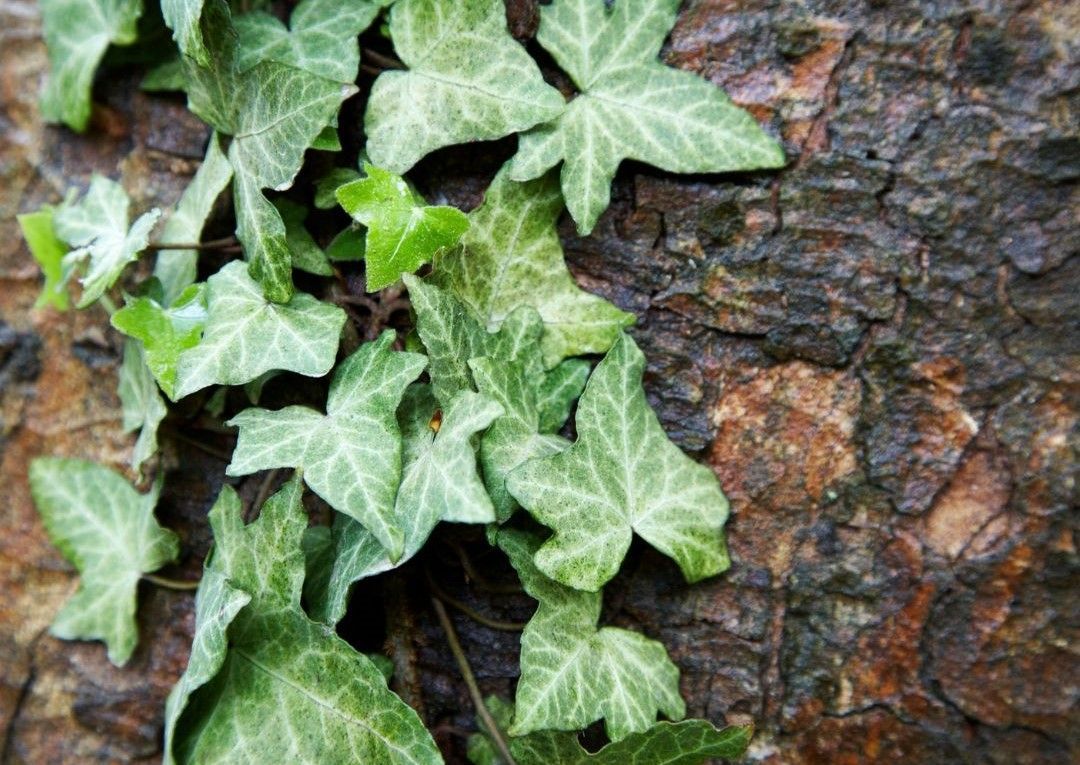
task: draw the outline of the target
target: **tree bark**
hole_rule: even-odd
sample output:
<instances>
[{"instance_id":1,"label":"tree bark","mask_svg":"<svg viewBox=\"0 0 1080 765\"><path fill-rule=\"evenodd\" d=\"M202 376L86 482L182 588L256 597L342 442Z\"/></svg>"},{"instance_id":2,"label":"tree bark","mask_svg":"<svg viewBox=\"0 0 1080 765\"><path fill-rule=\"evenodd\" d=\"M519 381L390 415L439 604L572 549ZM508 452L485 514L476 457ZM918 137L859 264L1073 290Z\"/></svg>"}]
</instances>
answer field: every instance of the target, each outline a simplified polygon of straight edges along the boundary
<instances>
[{"instance_id":1,"label":"tree bark","mask_svg":"<svg viewBox=\"0 0 1080 765\"><path fill-rule=\"evenodd\" d=\"M632 332L649 358L646 389L666 429L683 448L714 467L732 503L730 573L698 585L686 586L671 563L641 544L605 595L604 619L664 641L679 667L690 713L719 723L753 721L757 728L748 763L1062 763L1080 758L1078 699L1077 417L1080 386L1080 78L1077 5L1066 2L820 2L703 0L686 4L662 57L719 85L783 140L791 162L782 173L679 177L625 162L594 236L578 239L569 220L559 229L579 283L640 317ZM193 626L192 595L141 586L140 646L127 668L113 668L98 643L63 643L47 635L47 625L75 584L74 573L47 541L29 498L25 468L39 454L82 456L124 466L133 438L122 435L115 384L121 345L103 312L33 311L40 277L19 236L14 214L54 201L98 172L118 177L143 207L175 202L201 157L207 130L176 99L139 93L134 70L99 77L92 130L85 137L42 125L35 100L47 67L35 7L19 0L0 0L0 149L4 170L0 193L0 462L6 493L0 537L0 722L3 763L157 762L165 695L184 668ZM462 761L461 729L476 729L469 698L425 591L426 568L453 597L504 622L528 619L533 603L522 595L494 593L469 577L454 551L460 548L484 571L509 572L478 536L442 532L426 555L393 578L394 602L381 603L382 585L362 586L340 632L364 649L388 645L407 699L421 708L452 762ZM221 460L165 435L166 491L157 514L183 538L182 561L166 574L194 579L210 542L204 516L224 479ZM417 181L462 206L475 206L494 171L514 148L511 142L443 152L421 164ZM517 636L450 613L483 691L511 695L516 674ZM514 2L522 36L535 30L529 3ZM353 103L342 120L347 144L361 107ZM250 479L239 486L249 501L259 489ZM229 436L206 435L227 450Z\"/></svg>"}]
</instances>

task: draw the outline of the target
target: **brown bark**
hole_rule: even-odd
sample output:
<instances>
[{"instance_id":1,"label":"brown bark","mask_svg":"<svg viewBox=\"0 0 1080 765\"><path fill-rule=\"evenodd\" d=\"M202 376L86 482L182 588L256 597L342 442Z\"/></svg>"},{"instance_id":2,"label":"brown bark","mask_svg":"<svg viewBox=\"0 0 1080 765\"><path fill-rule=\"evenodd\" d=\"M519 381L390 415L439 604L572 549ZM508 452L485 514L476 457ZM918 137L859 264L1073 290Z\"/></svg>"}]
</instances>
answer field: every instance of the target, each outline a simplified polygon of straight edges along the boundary
<instances>
[{"instance_id":1,"label":"brown bark","mask_svg":"<svg viewBox=\"0 0 1080 765\"><path fill-rule=\"evenodd\" d=\"M562 227L569 261L581 283L641 317L633 332L649 358L647 390L672 438L715 468L734 506L728 530L735 565L727 575L690 588L666 560L638 546L606 596L605 618L663 640L680 666L691 713L719 722L753 720L758 727L750 758L769 763L1062 763L1078 758L1077 462L1080 122L1077 5L1066 2L701 2L687 3L664 55L669 63L709 77L783 138L792 164L777 174L682 177L627 163L616 181L613 206L587 240ZM0 1L0 90L3 94L0 266L0 456L6 493L0 542L0 714L4 763L157 761L163 700L184 665L192 628L192 595L146 587L140 593L141 645L127 669L114 669L99 644L58 642L44 630L73 585L73 574L45 538L27 495L26 464L37 453L78 455L122 465L132 439L122 436L114 387L120 346L102 314L33 312L39 277L20 241L12 215L56 198L94 171L118 175L141 205L168 204L178 196L200 157L206 132L176 101L134 93L134 74L99 83L94 128L85 138L41 125L34 101L46 63L37 25L23 2ZM456 730L475 727L469 699L424 592L423 567L434 569L443 588L478 611L509 622L529 617L530 601L470 583L449 542L464 546L481 570L506 570L479 538L442 536L395 584L405 616L384 621L417 625L414 634L392 637L395 662L453 760L464 748ZM178 576L196 576L208 543L204 514L221 483L221 463L181 442L166 439L167 491L158 515L185 540ZM471 206L512 145L444 152L421 165L420 183ZM484 692L512 692L518 637L451 613ZM384 639L379 586L365 586L341 632L371 649ZM529 2L514 3L522 36L531 33Z\"/></svg>"}]
</instances>

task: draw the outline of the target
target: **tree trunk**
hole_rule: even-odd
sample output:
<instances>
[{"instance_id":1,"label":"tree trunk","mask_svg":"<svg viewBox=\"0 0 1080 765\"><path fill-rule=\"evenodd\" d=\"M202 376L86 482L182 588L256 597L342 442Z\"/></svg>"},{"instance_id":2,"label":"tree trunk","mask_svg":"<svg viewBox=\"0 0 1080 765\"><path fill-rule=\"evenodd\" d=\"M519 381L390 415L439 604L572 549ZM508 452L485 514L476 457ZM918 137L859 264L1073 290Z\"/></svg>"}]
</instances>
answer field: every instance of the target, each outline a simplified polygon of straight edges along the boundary
<instances>
[{"instance_id":1,"label":"tree trunk","mask_svg":"<svg viewBox=\"0 0 1080 765\"><path fill-rule=\"evenodd\" d=\"M667 431L683 448L714 467L732 503L730 572L694 587L684 584L670 561L638 545L605 596L605 619L663 640L679 667L690 714L758 726L748 763L1062 763L1079 758L1076 415L1080 380L1079 7L1064 1L1001 2L704 0L687 3L663 56L668 63L710 78L784 140L791 163L782 173L729 176L673 176L627 162L615 182L612 207L586 240L561 226L569 264L582 284L640 317L633 333L649 359L646 387ZM0 146L4 170L0 193L0 451L5 492L0 540L0 721L4 763L158 762L164 698L184 667L193 627L192 595L141 586L141 644L127 668L111 667L101 644L59 642L45 630L74 585L74 573L47 540L28 496L26 465L38 454L76 455L124 466L133 438L122 434L115 383L121 347L103 312L32 311L40 276L19 236L14 214L54 201L95 171L117 177L145 207L175 202L201 157L207 132L178 99L139 93L137 71L113 70L98 82L93 128L84 137L42 125L35 100L47 67L36 8L24 0L0 0ZM430 551L385 584L361 585L341 632L366 650L385 644L397 663L396 687L434 727L451 763L462 761L461 729L475 729L469 699L426 595L425 569L453 596L501 620L525 620L533 605L525 596L492 594L469 579L452 550L461 549L487 571L504 565L476 536L442 532ZM183 538L182 562L169 575L197 578L209 541L204 517L223 480L223 461L165 433L166 491L157 515ZM514 143L445 151L421 164L419 185L471 207ZM510 695L516 671L517 634L490 629L458 611L453 618L484 691ZM528 3L518 3L515 25L528 31ZM248 500L258 492L258 476L239 485ZM229 436L206 434L212 445L228 450ZM354 124L360 112L354 103L341 124Z\"/></svg>"}]
</instances>

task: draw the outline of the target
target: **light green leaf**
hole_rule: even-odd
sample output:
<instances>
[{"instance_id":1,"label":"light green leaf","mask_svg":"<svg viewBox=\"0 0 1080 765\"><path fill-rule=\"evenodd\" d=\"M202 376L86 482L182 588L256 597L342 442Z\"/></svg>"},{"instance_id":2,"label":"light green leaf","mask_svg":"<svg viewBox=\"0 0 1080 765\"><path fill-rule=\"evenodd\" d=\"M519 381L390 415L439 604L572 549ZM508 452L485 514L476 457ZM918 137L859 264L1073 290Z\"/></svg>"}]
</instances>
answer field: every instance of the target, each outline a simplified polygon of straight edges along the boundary
<instances>
[{"instance_id":1,"label":"light green leaf","mask_svg":"<svg viewBox=\"0 0 1080 765\"><path fill-rule=\"evenodd\" d=\"M402 477L395 503L395 523L404 533L404 545L400 557L393 559L375 537L360 524L344 516L336 518L325 552L317 562L309 562L311 577L306 586L313 617L331 624L336 623L344 613L350 586L356 581L399 566L418 552L438 522L489 523L495 520L494 509L477 472L474 437L500 415L502 410L494 401L470 391L459 392L445 410L441 410L427 385L414 384L406 391L398 416L402 437Z\"/></svg>"},{"instance_id":2,"label":"light green leaf","mask_svg":"<svg viewBox=\"0 0 1080 765\"><path fill-rule=\"evenodd\" d=\"M125 307L115 312L111 318L112 325L121 332L140 341L145 355L145 364L165 393L174 400L177 367L181 353L198 345L207 318L205 284L192 284L180 295L173 306L166 308L150 297L131 298Z\"/></svg>"},{"instance_id":3,"label":"light green leaf","mask_svg":"<svg viewBox=\"0 0 1080 765\"><path fill-rule=\"evenodd\" d=\"M185 81L182 60L178 57L166 61L150 68L139 84L139 89L148 92L163 92L184 91Z\"/></svg>"},{"instance_id":4,"label":"light green leaf","mask_svg":"<svg viewBox=\"0 0 1080 765\"><path fill-rule=\"evenodd\" d=\"M487 190L483 204L469 215L470 227L462 239L463 247L447 250L436 257L433 282L452 291L484 321L490 331L496 329L510 312L523 304L535 307L544 320L543 351L548 367L568 356L606 352L623 328L633 323L634 317L598 297L581 290L566 267L555 225L564 205L554 173L524 184L512 181L504 167Z\"/></svg>"},{"instance_id":5,"label":"light green leaf","mask_svg":"<svg viewBox=\"0 0 1080 765\"><path fill-rule=\"evenodd\" d=\"M740 758L746 751L753 733L753 726L731 726L720 729L703 720L689 720L675 723L661 722L642 732L633 734L617 742L608 744L593 754L581 747L575 734L550 731L536 733L510 741L511 752L519 765L637 765L698 765L718 759L733 760Z\"/></svg>"},{"instance_id":6,"label":"light green leaf","mask_svg":"<svg viewBox=\"0 0 1080 765\"><path fill-rule=\"evenodd\" d=\"M419 159L438 148L459 143L495 139L556 118L565 106L557 90L545 84L535 62L507 31L505 9L501 0L399 0L390 11L390 31L396 51L409 70L383 72L375 81L364 118L371 163L399 174L408 171Z\"/></svg>"},{"instance_id":7,"label":"light green leaf","mask_svg":"<svg viewBox=\"0 0 1080 765\"><path fill-rule=\"evenodd\" d=\"M211 66L210 55L204 43L200 26L204 0L160 0L162 17L169 28L173 30L173 37L181 53L192 58L201 66Z\"/></svg>"},{"instance_id":8,"label":"light green leaf","mask_svg":"<svg viewBox=\"0 0 1080 765\"><path fill-rule=\"evenodd\" d=\"M512 472L506 481L509 491L537 520L556 531L537 554L536 562L541 571L564 585L594 592L615 575L635 532L657 549L676 560L687 580L693 582L719 573L730 566L722 530L729 506L712 471L690 459L669 441L646 400L641 384L645 358L630 337L624 334L595 369L580 400L576 418L577 440L569 449L553 456L529 462Z\"/></svg>"},{"instance_id":9,"label":"light green leaf","mask_svg":"<svg viewBox=\"0 0 1080 765\"><path fill-rule=\"evenodd\" d=\"M158 427L167 414L167 410L158 390L158 386L147 364L143 350L137 341L129 340L125 343L123 361L119 375L118 393L122 407L124 433L140 430L132 455L132 468L139 471L144 461L156 453L158 447L157 436Z\"/></svg>"},{"instance_id":10,"label":"light green leaf","mask_svg":"<svg viewBox=\"0 0 1080 765\"><path fill-rule=\"evenodd\" d=\"M85 131L91 112L91 87L98 64L110 44L127 45L136 40L136 23L142 12L142 0L41 0L42 23L50 65L50 76L41 99L41 113L48 122L63 122L77 132Z\"/></svg>"},{"instance_id":11,"label":"light green leaf","mask_svg":"<svg viewBox=\"0 0 1080 765\"><path fill-rule=\"evenodd\" d=\"M307 71L322 78L348 84L355 82L359 64L359 48L356 37L370 25L384 3L367 0L353 0L344 4L338 0L304 0L292 11L289 30L278 18L264 12L247 13L236 17L235 24L239 37L238 71L242 73L267 60Z\"/></svg>"},{"instance_id":12,"label":"light green leaf","mask_svg":"<svg viewBox=\"0 0 1080 765\"><path fill-rule=\"evenodd\" d=\"M309 620L299 608L304 569L301 538L308 521L301 503L302 483L297 475L263 506L259 519L245 527L239 498L227 486L209 516L216 543L206 568L251 598L234 616L227 629L228 649L222 662L220 630L235 602L207 628L215 631L207 660L194 668L204 684L193 694L172 732L173 753L178 763L244 762L334 765L361 762L420 765L442 762L437 749L416 713L389 690L379 668L323 626Z\"/></svg>"},{"instance_id":13,"label":"light green leaf","mask_svg":"<svg viewBox=\"0 0 1080 765\"><path fill-rule=\"evenodd\" d=\"M611 8L591 0L557 0L542 9L537 39L571 77L580 91L558 118L523 135L517 155L511 160L510 173L515 180L535 179L562 161L561 186L569 209L582 235L588 234L610 202L610 183L622 159L639 160L672 172L721 172L781 167L786 162L781 147L763 131L749 114L733 104L723 91L694 74L667 67L658 60L659 51L675 20L681 0L619 0Z\"/></svg>"},{"instance_id":14,"label":"light green leaf","mask_svg":"<svg viewBox=\"0 0 1080 765\"><path fill-rule=\"evenodd\" d=\"M567 359L546 374L538 390L539 429L541 433L554 433L560 430L569 418L572 407L583 391L590 373L590 364L582 359Z\"/></svg>"},{"instance_id":15,"label":"light green leaf","mask_svg":"<svg viewBox=\"0 0 1080 765\"><path fill-rule=\"evenodd\" d=\"M234 260L207 281L208 318L201 343L181 353L177 367L175 395L178 399L210 385L242 385L273 369L289 371L311 377L322 377L333 367L342 328L346 318L343 309L319 301L306 293L296 293L288 303L279 304L268 301L257 283L250 277L244 264Z\"/></svg>"},{"instance_id":16,"label":"light green leaf","mask_svg":"<svg viewBox=\"0 0 1080 765\"><path fill-rule=\"evenodd\" d=\"M532 561L540 543L539 537L520 531L500 531L497 542L508 555L528 594L539 601L539 607L521 635L521 676L517 686L514 722L508 731L513 737L541 730L576 730L604 718L609 739L616 741L654 725L658 711L672 719L682 718L686 710L679 693L678 670L668 657L663 645L633 632L611 627L597 628L601 607L601 595L572 589L550 579L537 569Z\"/></svg>"},{"instance_id":17,"label":"light green leaf","mask_svg":"<svg viewBox=\"0 0 1080 765\"><path fill-rule=\"evenodd\" d=\"M285 225L287 243L292 255L292 267L317 275L328 276L333 275L333 269L326 256L303 224L307 214L307 208L303 205L284 199L277 199L274 203Z\"/></svg>"},{"instance_id":18,"label":"light green leaf","mask_svg":"<svg viewBox=\"0 0 1080 765\"><path fill-rule=\"evenodd\" d=\"M165 721L164 765L176 765L173 754L177 725L193 694L217 675L225 661L228 649L227 630L239 611L251 601L250 595L232 586L224 575L213 569L204 569L195 600L195 631L190 654L185 672L171 691L166 702ZM239 501L232 489L225 486L218 501Z\"/></svg>"},{"instance_id":19,"label":"light green leaf","mask_svg":"<svg viewBox=\"0 0 1080 765\"><path fill-rule=\"evenodd\" d=\"M409 291L412 306L417 316L417 329L430 361L429 372L437 400L446 405L458 391L475 389L468 361L475 358L488 357L504 361L521 360L529 374L541 375L543 371L539 349L539 339L542 329L540 319L534 310L526 307L514 312L495 333L488 333L470 310L450 293L406 273L403 279Z\"/></svg>"},{"instance_id":20,"label":"light green leaf","mask_svg":"<svg viewBox=\"0 0 1080 765\"><path fill-rule=\"evenodd\" d=\"M37 458L30 465L31 492L50 539L81 574L79 588L54 620L50 632L63 639L101 639L107 644L109 660L120 667L126 662L136 646L138 634L135 618L137 584L142 575L156 570L178 555L178 542L175 534L159 526L153 515L160 487L157 483L148 494L141 495L118 474L97 464L75 459Z\"/></svg>"},{"instance_id":21,"label":"light green leaf","mask_svg":"<svg viewBox=\"0 0 1080 765\"><path fill-rule=\"evenodd\" d=\"M306 484L333 507L363 524L385 548L393 560L401 556L404 546L404 534L397 524L394 504L401 475L401 439L395 413L406 387L424 370L427 361L422 355L392 351L394 332L388 329L377 341L365 344L338 367L330 387L325 415L304 406L291 406L277 411L246 409L227 423L239 428L238 442L226 474L235 476L278 467L303 468Z\"/></svg>"},{"instance_id":22,"label":"light green leaf","mask_svg":"<svg viewBox=\"0 0 1080 765\"><path fill-rule=\"evenodd\" d=\"M373 292L393 284L399 280L402 274L413 273L439 250L456 244L469 226L467 216L456 208L445 206L427 206L422 198L410 188L403 178L365 163L366 177L339 187L335 194L342 207L355 219L367 228L365 244L366 276L366 290Z\"/></svg>"},{"instance_id":23,"label":"light green leaf","mask_svg":"<svg viewBox=\"0 0 1080 765\"><path fill-rule=\"evenodd\" d=\"M64 281L61 262L67 250L62 241L58 239L54 231L53 221L55 209L49 205L37 211L17 216L18 223L32 255L41 268L44 276L44 285L41 293L34 305L35 309L50 306L62 311L67 310L69 303Z\"/></svg>"},{"instance_id":24,"label":"light green leaf","mask_svg":"<svg viewBox=\"0 0 1080 765\"><path fill-rule=\"evenodd\" d=\"M183 194L174 211L164 223L159 239L162 244L177 244L198 243L201 239L202 230L218 197L232 178L232 168L220 146L220 138L215 132L210 138L204 160ZM162 284L164 292L163 305L171 305L187 287L195 282L197 274L198 251L191 249L183 250L163 249L158 251L154 273Z\"/></svg>"},{"instance_id":25,"label":"light green leaf","mask_svg":"<svg viewBox=\"0 0 1080 765\"><path fill-rule=\"evenodd\" d=\"M107 178L95 175L85 196L77 202L67 201L54 214L54 228L58 237L76 249L66 255L63 261L65 272L69 272L88 260L81 282L84 291L76 307L83 308L95 302L118 278L126 265L136 260L139 254L148 244L150 232L160 216L160 211L156 209L142 215L129 227L129 198L121 186Z\"/></svg>"}]
</instances>

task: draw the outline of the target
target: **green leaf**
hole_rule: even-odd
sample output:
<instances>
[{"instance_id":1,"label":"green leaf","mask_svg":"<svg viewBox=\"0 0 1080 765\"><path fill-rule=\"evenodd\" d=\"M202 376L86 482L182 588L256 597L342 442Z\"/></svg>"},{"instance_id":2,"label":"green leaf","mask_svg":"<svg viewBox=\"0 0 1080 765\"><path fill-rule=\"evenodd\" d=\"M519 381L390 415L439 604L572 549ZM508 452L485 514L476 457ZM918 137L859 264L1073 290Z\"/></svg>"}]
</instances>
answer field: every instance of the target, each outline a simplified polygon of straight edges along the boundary
<instances>
[{"instance_id":1,"label":"green leaf","mask_svg":"<svg viewBox=\"0 0 1080 765\"><path fill-rule=\"evenodd\" d=\"M501 531L497 543L507 553L528 594L539 601L538 608L521 637L521 676L517 686L514 722L508 731L513 737L541 730L576 730L604 718L608 737L615 742L631 733L643 731L655 723L658 710L672 720L681 718L686 710L679 693L679 673L662 644L626 630L610 627L596 628L601 609L601 594L584 592L561 585L545 576L532 563L541 539L525 532Z\"/></svg>"},{"instance_id":2,"label":"green leaf","mask_svg":"<svg viewBox=\"0 0 1080 765\"><path fill-rule=\"evenodd\" d=\"M204 160L183 194L174 211L164 223L159 239L162 244L178 244L199 243L202 231L217 199L232 177L232 167L220 147L220 138L215 132L210 138ZM198 252L194 250L163 249L158 251L155 265L154 274L161 282L164 290L163 305L171 305L187 287L195 282L197 275Z\"/></svg>"},{"instance_id":3,"label":"green leaf","mask_svg":"<svg viewBox=\"0 0 1080 765\"><path fill-rule=\"evenodd\" d=\"M541 383L538 392L539 428L540 433L554 433L561 429L568 419L572 408L584 389L590 372L590 364L582 359L567 359L548 372Z\"/></svg>"},{"instance_id":4,"label":"green leaf","mask_svg":"<svg viewBox=\"0 0 1080 765\"><path fill-rule=\"evenodd\" d=\"M657 549L676 560L687 580L693 582L719 573L730 566L722 531L729 506L712 471L688 458L667 437L646 400L641 384L645 359L631 338L624 334L595 369L578 404L576 420L578 440L563 453L526 463L511 473L506 482L510 493L539 521L556 531L540 550L535 560L540 570L563 585L594 592L615 575L635 532Z\"/></svg>"},{"instance_id":5,"label":"green leaf","mask_svg":"<svg viewBox=\"0 0 1080 765\"><path fill-rule=\"evenodd\" d=\"M341 151L342 147L336 126L332 125L327 125L320 133L313 142L311 148L322 151L335 152Z\"/></svg>"},{"instance_id":6,"label":"green leaf","mask_svg":"<svg viewBox=\"0 0 1080 765\"><path fill-rule=\"evenodd\" d=\"M390 30L396 52L410 70L382 72L373 85L364 120L371 163L399 174L408 171L418 160L438 148L459 143L495 139L556 118L565 106L557 90L545 84L535 62L507 31L505 9L501 0L398 0L390 11Z\"/></svg>"},{"instance_id":7,"label":"green leaf","mask_svg":"<svg viewBox=\"0 0 1080 765\"><path fill-rule=\"evenodd\" d=\"M180 295L173 306L166 308L150 297L131 298L125 307L115 312L111 318L112 325L121 332L140 341L145 355L145 363L161 388L174 401L177 366L182 353L198 344L207 318L205 284L192 284Z\"/></svg>"},{"instance_id":8,"label":"green leaf","mask_svg":"<svg viewBox=\"0 0 1080 765\"><path fill-rule=\"evenodd\" d=\"M84 291L76 307L84 308L97 300L119 277L126 265L137 260L138 255L148 244L150 232L160 216L160 211L156 209L142 215L129 227L129 198L121 186L105 177L95 175L85 196L77 202L67 201L54 214L54 228L58 237L76 249L66 255L62 264L67 272L88 261L81 282Z\"/></svg>"},{"instance_id":9,"label":"green leaf","mask_svg":"<svg viewBox=\"0 0 1080 765\"><path fill-rule=\"evenodd\" d=\"M178 399L210 385L242 385L273 369L284 370L311 377L322 377L333 367L341 332L346 316L342 309L319 301L308 294L298 292L285 304L273 303L266 299L260 286L250 277L244 264L234 260L207 281L208 318L200 344L181 353L177 368L174 395Z\"/></svg>"},{"instance_id":10,"label":"green leaf","mask_svg":"<svg viewBox=\"0 0 1080 765\"><path fill-rule=\"evenodd\" d=\"M333 269L325 254L303 224L307 214L307 207L285 199L277 199L274 203L285 225L287 243L292 255L292 264L294 268L317 275L328 276L333 275Z\"/></svg>"},{"instance_id":11,"label":"green leaf","mask_svg":"<svg viewBox=\"0 0 1080 765\"><path fill-rule=\"evenodd\" d=\"M335 194L342 207L355 219L367 228L365 244L366 276L366 290L373 292L394 284L406 273L413 273L439 250L456 244L468 227L468 220L465 214L455 208L446 206L427 206L422 198L411 189L403 178L365 163L366 177L339 187Z\"/></svg>"},{"instance_id":12,"label":"green leaf","mask_svg":"<svg viewBox=\"0 0 1080 765\"><path fill-rule=\"evenodd\" d=\"M50 76L41 98L41 112L46 121L64 123L77 132L85 131L91 112L91 89L95 71L109 44L126 45L136 40L136 23L142 12L142 0L41 0L43 30L50 64Z\"/></svg>"},{"instance_id":13,"label":"green leaf","mask_svg":"<svg viewBox=\"0 0 1080 765\"><path fill-rule=\"evenodd\" d=\"M169 28L173 30L173 37L181 53L192 58L201 66L211 66L211 59L203 40L200 24L203 8L204 0L161 0L160 5L163 19Z\"/></svg>"},{"instance_id":14,"label":"green leaf","mask_svg":"<svg viewBox=\"0 0 1080 765\"><path fill-rule=\"evenodd\" d=\"M489 523L495 520L494 509L477 472L474 438L501 414L502 408L493 401L470 391L459 392L445 410L440 410L429 386L414 384L408 388L400 406L398 418L402 436L402 477L394 508L395 523L404 533L404 542L401 556L393 559L376 538L360 524L345 516L336 518L322 558L310 567L313 575L306 585L313 618L332 624L344 615L350 586L356 581L399 566L417 553L440 521L467 523Z\"/></svg>"},{"instance_id":15,"label":"green leaf","mask_svg":"<svg viewBox=\"0 0 1080 765\"><path fill-rule=\"evenodd\" d=\"M124 433L140 430L132 455L132 469L140 470L143 462L157 452L157 429L167 413L166 406L159 393L157 384L146 362L144 353L138 342L129 339L125 344L123 361L119 375L118 393L122 407Z\"/></svg>"},{"instance_id":16,"label":"green leaf","mask_svg":"<svg viewBox=\"0 0 1080 765\"><path fill-rule=\"evenodd\" d=\"M333 168L318 180L315 184L314 206L318 209L323 210L335 208L338 204L336 194L338 188L362 177L357 170L350 168Z\"/></svg>"},{"instance_id":17,"label":"green leaf","mask_svg":"<svg viewBox=\"0 0 1080 765\"><path fill-rule=\"evenodd\" d=\"M184 91L185 81L182 60L177 57L152 67L141 80L139 86L140 90L147 92L163 92Z\"/></svg>"},{"instance_id":18,"label":"green leaf","mask_svg":"<svg viewBox=\"0 0 1080 765\"><path fill-rule=\"evenodd\" d=\"M366 233L350 225L337 234L327 247L326 252L327 257L333 261L356 261L364 259Z\"/></svg>"},{"instance_id":19,"label":"green leaf","mask_svg":"<svg viewBox=\"0 0 1080 765\"><path fill-rule=\"evenodd\" d=\"M478 716L476 719L480 732L469 736L467 743L467 756L472 765L506 765L493 742L482 718ZM492 695L485 698L484 702L492 718L503 732L511 725L514 709L513 705L500 697Z\"/></svg>"},{"instance_id":20,"label":"green leaf","mask_svg":"<svg viewBox=\"0 0 1080 765\"><path fill-rule=\"evenodd\" d=\"M210 68L187 62L189 105L198 115L223 132L234 136L227 155L235 173L234 190L238 237L251 264L252 276L262 284L268 298L275 302L286 302L292 294L291 261L286 228L276 208L262 194L264 188L283 190L290 187L303 162L304 152L335 117L342 101L357 91L354 85L276 61L262 61L248 68L243 38L237 41L225 7L216 2L207 6L202 23L203 35L213 59ZM360 29L343 25L327 38L320 36L299 38L296 44L313 60L329 56L350 58L347 49L356 48L356 42L323 50L317 46L329 40L355 38Z\"/></svg>"},{"instance_id":21,"label":"green leaf","mask_svg":"<svg viewBox=\"0 0 1080 765\"><path fill-rule=\"evenodd\" d=\"M304 0L292 11L289 29L277 18L266 12L245 13L234 20L239 37L238 69L241 74L266 60L306 71L329 80L350 84L356 79L359 65L359 49L356 38L375 18L384 2L359 0L343 3L338 0Z\"/></svg>"},{"instance_id":22,"label":"green leaf","mask_svg":"<svg viewBox=\"0 0 1080 765\"><path fill-rule=\"evenodd\" d=\"M475 358L490 357L503 361L521 360L529 374L541 375L543 371L539 351L539 339L542 329L540 319L534 310L525 307L515 312L504 321L498 332L488 333L470 310L450 293L406 273L402 278L409 291L412 306L417 316L417 329L430 361L429 372L437 400L446 405L458 391L475 389L468 361Z\"/></svg>"},{"instance_id":23,"label":"green leaf","mask_svg":"<svg viewBox=\"0 0 1080 765\"><path fill-rule=\"evenodd\" d=\"M239 428L238 442L226 474L236 476L279 467L303 468L306 483L334 508L362 523L396 561L404 549L404 532L397 526L394 504L401 475L401 435L394 415L407 385L425 370L426 360L422 355L392 351L394 332L388 329L377 341L366 344L339 365L330 387L325 415L305 406L292 406L276 411L254 408L245 410L227 423Z\"/></svg>"},{"instance_id":24,"label":"green leaf","mask_svg":"<svg viewBox=\"0 0 1080 765\"><path fill-rule=\"evenodd\" d=\"M716 759L734 760L740 758L748 747L753 731L753 726L731 726L720 729L703 720L689 720L675 723L661 722L642 732L633 734L618 742L608 744L595 753L590 753L581 746L575 734L550 731L536 733L510 741L511 752L519 765L637 765L698 765Z\"/></svg>"},{"instance_id":25,"label":"green leaf","mask_svg":"<svg viewBox=\"0 0 1080 765\"><path fill-rule=\"evenodd\" d=\"M571 77L580 91L558 118L523 135L509 172L515 180L535 179L562 161L561 186L569 209L582 235L588 234L610 202L610 183L622 159L636 159L672 172L721 172L781 167L786 162L781 147L763 131L749 114L733 104L723 91L694 74L667 67L658 60L658 53L675 20L681 0L618 0L612 8L590 0L557 0L542 9L537 39Z\"/></svg>"},{"instance_id":26,"label":"green leaf","mask_svg":"<svg viewBox=\"0 0 1080 765\"><path fill-rule=\"evenodd\" d=\"M55 210L49 205L37 211L17 216L18 223L32 255L41 268L44 276L44 285L41 293L34 305L35 309L50 306L62 311L67 310L69 303L64 281L61 263L67 249L55 234L53 221Z\"/></svg>"},{"instance_id":27,"label":"green leaf","mask_svg":"<svg viewBox=\"0 0 1080 765\"><path fill-rule=\"evenodd\" d=\"M251 600L237 609L238 598L219 594L217 614L209 610L206 622L207 650L190 670L195 676L187 687L198 691L173 703L172 754L179 763L240 762L335 764L362 762L419 765L442 762L437 749L416 713L389 690L378 667L327 629L305 617L299 606L304 570L300 541L308 520L301 503L302 483L298 474L263 506L259 519L245 527L240 500L227 486L209 516L216 544L207 564L208 588L219 587L223 579L232 589L246 594ZM228 648L222 659L222 630L227 625Z\"/></svg>"},{"instance_id":28,"label":"green leaf","mask_svg":"<svg viewBox=\"0 0 1080 765\"><path fill-rule=\"evenodd\" d=\"M31 464L29 473L31 492L50 539L81 574L79 588L54 620L50 632L61 639L101 639L107 644L109 660L120 667L128 660L137 643L138 631L135 620L136 590L140 577L175 559L178 553L178 542L175 534L159 526L153 515L161 484L156 484L148 494L141 495L117 473L94 463L76 459L37 458Z\"/></svg>"},{"instance_id":29,"label":"green leaf","mask_svg":"<svg viewBox=\"0 0 1080 765\"><path fill-rule=\"evenodd\" d=\"M543 346L545 361L551 367L566 356L606 352L623 328L633 323L634 316L579 288L566 266L555 225L564 205L554 173L524 184L512 181L504 167L487 190L483 204L469 215L470 227L462 241L463 247L444 251L435 260L433 282L452 291L480 317L491 331L497 328L509 313L523 304L535 307L544 320Z\"/></svg>"}]
</instances>

